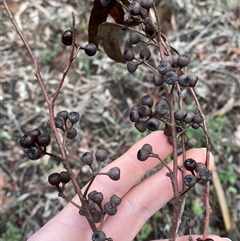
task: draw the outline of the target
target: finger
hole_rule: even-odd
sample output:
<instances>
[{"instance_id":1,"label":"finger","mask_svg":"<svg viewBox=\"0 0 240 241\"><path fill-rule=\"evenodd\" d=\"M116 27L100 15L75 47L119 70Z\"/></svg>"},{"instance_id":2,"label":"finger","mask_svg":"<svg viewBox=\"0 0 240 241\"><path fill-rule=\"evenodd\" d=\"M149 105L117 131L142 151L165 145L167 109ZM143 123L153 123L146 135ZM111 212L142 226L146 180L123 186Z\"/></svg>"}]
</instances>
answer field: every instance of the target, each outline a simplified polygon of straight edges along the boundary
<instances>
[{"instance_id":1,"label":"finger","mask_svg":"<svg viewBox=\"0 0 240 241\"><path fill-rule=\"evenodd\" d=\"M118 209L118 212L115 216L108 218L104 224L105 230L114 240L132 240L137 234L142 227L151 216L164 205L173 198L173 191L172 184L169 177L165 175L168 171L165 167L150 177L139 184L135 186L123 197L122 202ZM206 149L192 149L186 152L186 158L192 158L199 162L205 162L206 156ZM178 182L180 188L182 184L182 176L179 170L178 177ZM124 230L120 229L113 229L119 223L125 225ZM178 158L179 165L183 164L183 159L181 154ZM129 234L127 237L123 237L126 233ZM213 160L211 160L211 168L213 165ZM173 162L169 163L171 169Z\"/></svg>"},{"instance_id":2,"label":"finger","mask_svg":"<svg viewBox=\"0 0 240 241\"><path fill-rule=\"evenodd\" d=\"M157 131L152 133L138 142L131 148L125 154L109 165L102 170L102 172L107 171L112 167L116 166L120 168L121 172L121 176L120 180L116 182L111 180L107 177L101 176L96 178L90 190L95 190L103 192L105 199L108 200L113 193L121 197L125 195L138 181L143 175L157 165L159 162L158 160L151 158L146 162L140 162L137 158L137 153L140 148L146 143L151 144L154 150L157 150L157 152L162 159L164 159L171 153L172 147L168 142L166 137L162 131ZM41 240L40 237L44 237L45 234L51 235L53 237L61 232L60 240L66 240L65 237L66 234L69 240L77 240L77 237L87 230L89 230L89 225L86 220L86 218L79 215L77 209L72 204L68 204L60 213L51 220L42 228L35 234L36 240L33 235L30 241L37 240ZM73 200L78 203L80 202L77 196ZM54 240L52 239L43 239L44 240Z\"/></svg>"},{"instance_id":3,"label":"finger","mask_svg":"<svg viewBox=\"0 0 240 241\"><path fill-rule=\"evenodd\" d=\"M208 235L207 239L208 238L210 238L214 240L215 241L229 241L228 239L222 238L218 236L214 235ZM175 240L178 241L184 241L189 240L189 235L185 236L179 237ZM196 239L201 237L202 239L202 235L192 235L192 239L194 240L198 240ZM160 240L150 240L153 241L167 241L170 239L166 239L162 240L162 239Z\"/></svg>"}]
</instances>

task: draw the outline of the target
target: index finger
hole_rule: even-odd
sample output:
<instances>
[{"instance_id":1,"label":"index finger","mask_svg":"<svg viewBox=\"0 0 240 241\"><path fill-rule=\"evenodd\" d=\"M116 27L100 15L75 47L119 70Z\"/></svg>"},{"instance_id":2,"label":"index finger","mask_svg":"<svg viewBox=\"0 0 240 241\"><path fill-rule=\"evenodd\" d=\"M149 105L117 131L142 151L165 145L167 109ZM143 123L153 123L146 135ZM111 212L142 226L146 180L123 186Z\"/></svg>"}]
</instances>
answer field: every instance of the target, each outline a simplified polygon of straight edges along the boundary
<instances>
[{"instance_id":1,"label":"index finger","mask_svg":"<svg viewBox=\"0 0 240 241\"><path fill-rule=\"evenodd\" d=\"M134 145L123 155L115 161L111 163L102 170L102 172L106 171L115 166L119 167L121 171L121 176L119 181L112 181L109 177L100 176L96 177L90 189L93 190L102 191L105 200L108 200L113 193L120 197L124 196L138 181L143 175L154 167L160 163L156 158L149 158L149 160L145 162L140 162L137 158L137 152L144 144L149 143L161 158L164 159L172 152L172 148L163 132L164 131L156 131L145 137ZM41 240L41 235L45 241L47 241L46 237L50 240L61 232L61 236L63 241L65 236L69 238L71 232L73 237L77 232L76 241L79 234L89 229L89 225L85 217L80 216L76 207L71 204L67 204L65 208L57 215L45 225L33 236L28 241ZM81 204L77 196L74 196L73 201L79 204ZM49 235L44 237L44 234ZM69 240L75 240L74 238Z\"/></svg>"}]
</instances>

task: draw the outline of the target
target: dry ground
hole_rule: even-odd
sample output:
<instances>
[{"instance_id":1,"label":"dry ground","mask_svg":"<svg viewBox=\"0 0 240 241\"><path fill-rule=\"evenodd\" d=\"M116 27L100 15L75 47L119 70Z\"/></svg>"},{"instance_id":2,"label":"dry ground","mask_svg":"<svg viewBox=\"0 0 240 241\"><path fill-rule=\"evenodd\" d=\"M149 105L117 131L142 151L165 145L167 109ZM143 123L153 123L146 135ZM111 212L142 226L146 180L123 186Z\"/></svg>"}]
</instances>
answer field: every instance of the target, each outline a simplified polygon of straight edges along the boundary
<instances>
[{"instance_id":1,"label":"dry ground","mask_svg":"<svg viewBox=\"0 0 240 241\"><path fill-rule=\"evenodd\" d=\"M240 82L239 67L240 51L239 46L240 10L237 0L216 1L212 0L198 1L184 1L172 0L158 5L158 9L163 25L163 31L176 49L191 56L192 63L188 71L198 75L201 80L196 89L200 102L207 117L209 130L213 145L212 150L214 154L218 173L224 192L235 228L228 232L225 227L215 187L211 188L212 195L211 200L213 211L210 231L219 235L231 237L233 241L240 240L239 230L235 227L240 226L240 172L239 168L240 152ZM48 119L47 110L43 96L35 78L29 56L23 44L14 31L1 5L1 69L0 76L2 85L0 89L1 99L1 131L0 135L1 145L1 224L0 237L4 240L12 241L25 240L58 212L66 204L46 181L50 173L63 170L61 164L46 157L34 162L27 159L18 143L21 136L27 131L37 127L44 131L48 131L47 123ZM127 117L130 108L137 103L142 95L151 91L148 71L138 71L135 75L130 75L123 64L115 64L101 51L95 57L89 58L82 52L73 64L56 103L56 111L64 109L81 112L81 119L78 138L69 144L74 172L79 175L79 182L86 183L89 172L77 161L81 153L87 150L92 151L99 147L107 148L110 152L110 161L123 154L141 135L136 132ZM87 31L92 1L75 0L47 1L43 0L31 1L8 1L12 12L35 54L41 61L41 71L48 87L49 93L53 93L68 59L69 50L60 43L61 33L71 25L71 10L76 14L78 38L83 47L87 42ZM149 220L136 239L137 241L166 237L169 223L171 203ZM203 212L201 201L202 190L200 185L191 195L192 199L187 204L186 217L194 215L201 219ZM75 195L73 189L69 188L69 196ZM56 150L54 142L48 150ZM201 141L201 134L197 137Z\"/></svg>"}]
</instances>

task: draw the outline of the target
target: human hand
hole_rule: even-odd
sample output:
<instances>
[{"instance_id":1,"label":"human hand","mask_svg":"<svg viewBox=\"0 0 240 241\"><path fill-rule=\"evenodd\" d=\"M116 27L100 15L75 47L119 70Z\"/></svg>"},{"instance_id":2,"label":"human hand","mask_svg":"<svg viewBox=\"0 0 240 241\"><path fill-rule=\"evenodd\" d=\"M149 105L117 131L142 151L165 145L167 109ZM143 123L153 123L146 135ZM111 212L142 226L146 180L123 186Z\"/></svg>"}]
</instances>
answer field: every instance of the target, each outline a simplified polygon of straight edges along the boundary
<instances>
[{"instance_id":1,"label":"human hand","mask_svg":"<svg viewBox=\"0 0 240 241\"><path fill-rule=\"evenodd\" d=\"M115 241L132 241L137 234L148 219L158 210L173 198L173 193L170 178L166 176L167 169L163 168L159 171L147 179L138 184L138 182L146 173L156 166L160 162L155 158L149 158L147 161L141 162L137 159L137 151L146 143L152 145L154 153L158 154L163 160L172 152L172 147L168 142L166 137L161 130L152 133L138 142L123 155L119 158L105 167L102 171L106 171L115 166L119 167L121 171L121 177L119 181L113 181L107 177L101 176L97 176L90 189L99 191L103 193L105 201L110 199L111 194L115 194L123 199L118 207L118 211L116 215L106 218L103 225L103 229L107 236L112 238ZM79 215L78 210L72 204L68 204L65 208L33 235L27 241L80 241L91 241L92 231L85 217ZM192 149L186 152L187 158L192 158L199 162L205 162L206 153L206 149ZM208 235L215 241L226 241L229 240L212 235ZM184 241L188 240L188 235L177 239L179 241ZM74 196L73 201L80 204L78 197ZM194 241L202 235L192 235ZM213 169L213 159L210 162L210 169ZM182 181L180 174L178 179L180 186ZM180 155L178 163L182 163L182 159ZM169 166L173 165L170 162Z\"/></svg>"}]
</instances>

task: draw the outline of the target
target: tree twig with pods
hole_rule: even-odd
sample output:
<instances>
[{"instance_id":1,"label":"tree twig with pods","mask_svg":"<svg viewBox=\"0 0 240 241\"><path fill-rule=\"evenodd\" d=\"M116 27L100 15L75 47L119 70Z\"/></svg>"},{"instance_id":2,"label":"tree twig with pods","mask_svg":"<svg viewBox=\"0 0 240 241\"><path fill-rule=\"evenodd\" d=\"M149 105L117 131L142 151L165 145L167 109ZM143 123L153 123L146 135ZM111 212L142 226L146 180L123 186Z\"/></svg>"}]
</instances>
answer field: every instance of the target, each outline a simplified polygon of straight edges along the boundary
<instances>
[{"instance_id":1,"label":"tree twig with pods","mask_svg":"<svg viewBox=\"0 0 240 241\"><path fill-rule=\"evenodd\" d=\"M116 28L127 29L130 33L130 45L141 45L138 56L132 48L128 48L123 52L121 62L126 62L128 73L134 73L140 65L144 66L151 72L154 91L164 91L163 95L156 100L149 94L142 96L140 105L134 106L129 114L130 121L134 123L137 130L141 132L149 131L151 132L162 129L172 147L173 167L169 166L166 160L162 160L155 152L150 144L146 143L136 154L139 161L146 161L150 156L155 158L169 170L166 174L171 182L174 196L173 201L172 221L169 236L169 241L175 241L177 237L184 210L185 203L190 189L200 182L205 183L205 217L202 237L197 241L211 241L207 237L211 208L209 204L209 186L212 179L212 173L209 169L210 149L210 141L205 118L200 104L194 90L199 76L188 74L187 67L192 59L187 55L181 54L169 44L166 38L161 31L161 24L158 18L156 8L152 0L113 1L101 0L96 3L100 9L106 8L109 15L113 7L122 17L122 25L115 24ZM103 204L103 193L96 191L88 192L97 175L105 175L115 181L120 179L120 170L117 166L105 173L100 173L101 163L107 159L108 151L99 148L94 155L98 165L93 166L94 157L92 153L86 152L81 157L81 161L90 167L92 176L85 190L82 191L72 170L67 153L66 140L75 138L77 134L74 124L78 122L80 117L78 112L61 111L55 114L54 109L56 101L72 63L82 49L87 55L94 56L97 50L97 44L90 43L83 47L76 42L75 16L72 12L72 24L71 29L65 31L62 36L62 42L71 47L69 58L58 85L54 94L50 96L41 73L40 61L33 53L27 41L10 11L6 0L1 0L3 5L14 27L24 44L31 58L35 75L48 107L49 125L59 150L60 155L47 152L46 148L52 140L48 133L43 133L37 128L26 133L20 140L20 144L25 150L29 158L33 160L39 159L44 155L48 155L61 161L66 171L51 174L48 179L49 183L57 188L59 196L71 203L78 209L80 215L85 216L93 232L92 240L113 240L104 233L103 219L108 215L114 215L117 211L117 207L122 201L114 193L108 203ZM196 146L197 140L188 136L188 129L201 129L205 136L206 157L205 164L197 163L193 158L186 158L186 151ZM82 206L75 203L64 194L65 185L71 180ZM195 105L195 112L186 111L186 104L184 100L183 91L189 95ZM185 224L189 230L189 241L194 241L191 237L191 230L197 224L193 219L188 219ZM99 30L109 27L113 28L113 23L106 25L105 18L99 25ZM152 56L157 50L158 62L150 61ZM182 152L183 166L179 165L178 154ZM180 186L178 181L181 174L183 182ZM63 131L63 138L58 134ZM110 50L106 50L107 55Z\"/></svg>"}]
</instances>

